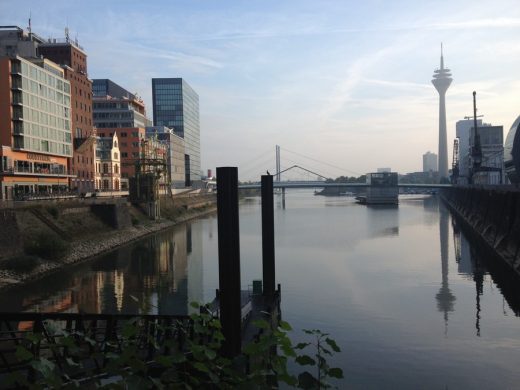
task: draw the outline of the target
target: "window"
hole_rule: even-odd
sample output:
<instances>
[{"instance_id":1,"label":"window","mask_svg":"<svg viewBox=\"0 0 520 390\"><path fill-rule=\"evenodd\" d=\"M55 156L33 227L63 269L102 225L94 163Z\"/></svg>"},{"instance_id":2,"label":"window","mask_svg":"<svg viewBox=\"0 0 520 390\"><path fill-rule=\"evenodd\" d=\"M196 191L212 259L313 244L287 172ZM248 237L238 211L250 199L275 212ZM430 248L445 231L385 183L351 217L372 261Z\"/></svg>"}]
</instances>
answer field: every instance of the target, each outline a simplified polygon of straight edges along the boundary
<instances>
[{"instance_id":1,"label":"window","mask_svg":"<svg viewBox=\"0 0 520 390\"><path fill-rule=\"evenodd\" d=\"M116 152L114 152L114 158L115 160L119 159L118 153Z\"/></svg>"},{"instance_id":2,"label":"window","mask_svg":"<svg viewBox=\"0 0 520 390\"><path fill-rule=\"evenodd\" d=\"M122 152L121 155L122 158L127 158L128 157L128 153L126 152Z\"/></svg>"},{"instance_id":3,"label":"window","mask_svg":"<svg viewBox=\"0 0 520 390\"><path fill-rule=\"evenodd\" d=\"M121 135L121 137L127 137L127 133L126 132L122 132Z\"/></svg>"},{"instance_id":4,"label":"window","mask_svg":"<svg viewBox=\"0 0 520 390\"><path fill-rule=\"evenodd\" d=\"M116 164L115 163L114 170L116 174L119 174L119 166Z\"/></svg>"},{"instance_id":5,"label":"window","mask_svg":"<svg viewBox=\"0 0 520 390\"><path fill-rule=\"evenodd\" d=\"M139 133L137 132L132 132L132 137L139 137Z\"/></svg>"}]
</instances>

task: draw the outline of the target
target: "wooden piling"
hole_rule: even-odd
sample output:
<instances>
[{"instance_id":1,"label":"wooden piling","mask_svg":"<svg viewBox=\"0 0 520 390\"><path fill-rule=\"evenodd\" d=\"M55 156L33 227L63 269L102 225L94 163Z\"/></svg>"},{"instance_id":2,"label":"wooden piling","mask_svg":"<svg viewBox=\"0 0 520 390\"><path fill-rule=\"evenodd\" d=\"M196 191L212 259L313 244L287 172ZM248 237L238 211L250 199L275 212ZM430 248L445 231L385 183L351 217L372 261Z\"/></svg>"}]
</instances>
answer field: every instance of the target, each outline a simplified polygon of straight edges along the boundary
<instances>
[{"instance_id":1,"label":"wooden piling","mask_svg":"<svg viewBox=\"0 0 520 390\"><path fill-rule=\"evenodd\" d=\"M225 339L222 350L223 355L229 357L237 356L241 351L241 297L240 264L239 225L238 200L238 169L234 167L218 167L217 172L217 199L218 233L219 277L220 318Z\"/></svg>"},{"instance_id":2,"label":"wooden piling","mask_svg":"<svg viewBox=\"0 0 520 390\"><path fill-rule=\"evenodd\" d=\"M274 230L274 211L273 188L273 176L269 175L262 175L261 180L261 199L262 221L262 256L263 278L263 295L267 297L273 297L275 290L275 253Z\"/></svg>"}]
</instances>

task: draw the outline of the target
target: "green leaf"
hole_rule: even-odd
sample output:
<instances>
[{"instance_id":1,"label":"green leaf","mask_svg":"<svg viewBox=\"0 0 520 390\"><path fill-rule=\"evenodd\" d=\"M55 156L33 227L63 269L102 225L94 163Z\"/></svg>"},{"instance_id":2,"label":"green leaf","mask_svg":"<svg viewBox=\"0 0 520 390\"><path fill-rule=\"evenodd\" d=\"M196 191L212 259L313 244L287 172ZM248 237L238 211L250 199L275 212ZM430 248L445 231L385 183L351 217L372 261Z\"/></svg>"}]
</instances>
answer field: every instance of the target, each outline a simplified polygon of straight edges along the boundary
<instances>
[{"instance_id":1,"label":"green leaf","mask_svg":"<svg viewBox=\"0 0 520 390\"><path fill-rule=\"evenodd\" d=\"M267 321L263 320L254 320L256 321L252 321L252 324L258 328L263 329L268 329L270 328L270 324Z\"/></svg>"},{"instance_id":2,"label":"green leaf","mask_svg":"<svg viewBox=\"0 0 520 390\"><path fill-rule=\"evenodd\" d=\"M293 349L290 345L281 345L280 348L284 353L287 356L295 357L296 355Z\"/></svg>"},{"instance_id":3,"label":"green leaf","mask_svg":"<svg viewBox=\"0 0 520 390\"><path fill-rule=\"evenodd\" d=\"M43 337L42 336L41 334L30 333L26 335L26 339L30 341L31 341L32 344L36 344L41 341Z\"/></svg>"},{"instance_id":4,"label":"green leaf","mask_svg":"<svg viewBox=\"0 0 520 390\"><path fill-rule=\"evenodd\" d=\"M339 352L341 351L339 347L334 340L330 338L326 338L325 341L333 350L335 352Z\"/></svg>"},{"instance_id":5,"label":"green leaf","mask_svg":"<svg viewBox=\"0 0 520 390\"><path fill-rule=\"evenodd\" d=\"M15 354L18 359L18 360L23 361L32 359L34 356L33 354L24 347L19 345L16 349L16 353Z\"/></svg>"},{"instance_id":6,"label":"green leaf","mask_svg":"<svg viewBox=\"0 0 520 390\"><path fill-rule=\"evenodd\" d=\"M295 360L298 364L303 365L315 365L316 363L314 359L307 355L300 355L302 356L298 356Z\"/></svg>"},{"instance_id":7,"label":"green leaf","mask_svg":"<svg viewBox=\"0 0 520 390\"><path fill-rule=\"evenodd\" d=\"M341 379L343 378L343 372L341 368L330 368L327 373L328 373L329 376L334 378Z\"/></svg>"},{"instance_id":8,"label":"green leaf","mask_svg":"<svg viewBox=\"0 0 520 390\"><path fill-rule=\"evenodd\" d=\"M185 354L179 351L177 351L172 355L173 363L177 364L185 362L187 360Z\"/></svg>"},{"instance_id":9,"label":"green leaf","mask_svg":"<svg viewBox=\"0 0 520 390\"><path fill-rule=\"evenodd\" d=\"M216 358L216 352L214 350L210 349L206 349L205 352L206 357L210 360L212 360Z\"/></svg>"},{"instance_id":10,"label":"green leaf","mask_svg":"<svg viewBox=\"0 0 520 390\"><path fill-rule=\"evenodd\" d=\"M154 386L154 388L160 389L164 389L164 386L161 381L157 378L150 377L149 379L151 380Z\"/></svg>"},{"instance_id":11,"label":"green leaf","mask_svg":"<svg viewBox=\"0 0 520 390\"><path fill-rule=\"evenodd\" d=\"M210 371L208 367L204 364L200 362L195 362L193 365L194 367L200 371L205 373L209 373Z\"/></svg>"},{"instance_id":12,"label":"green leaf","mask_svg":"<svg viewBox=\"0 0 520 390\"><path fill-rule=\"evenodd\" d=\"M291 331L292 329L292 328L288 322L284 321L280 321L279 327L284 330L287 331Z\"/></svg>"},{"instance_id":13,"label":"green leaf","mask_svg":"<svg viewBox=\"0 0 520 390\"><path fill-rule=\"evenodd\" d=\"M190 306L193 308L197 309L201 306L200 305L198 302L194 301L192 302L190 302Z\"/></svg>"},{"instance_id":14,"label":"green leaf","mask_svg":"<svg viewBox=\"0 0 520 390\"><path fill-rule=\"evenodd\" d=\"M79 364L75 362L72 358L68 357L66 357L66 361L69 366L79 366Z\"/></svg>"},{"instance_id":15,"label":"green leaf","mask_svg":"<svg viewBox=\"0 0 520 390\"><path fill-rule=\"evenodd\" d=\"M278 375L278 380L282 381L291 386L296 386L298 382L298 379L294 376L287 374L282 374Z\"/></svg>"},{"instance_id":16,"label":"green leaf","mask_svg":"<svg viewBox=\"0 0 520 390\"><path fill-rule=\"evenodd\" d=\"M172 356L168 356L160 355L155 358L155 361L165 367L171 367L173 364L173 358Z\"/></svg>"},{"instance_id":17,"label":"green leaf","mask_svg":"<svg viewBox=\"0 0 520 390\"><path fill-rule=\"evenodd\" d=\"M37 371L39 372L46 378L50 377L53 373L54 367L55 369L55 364L50 361L49 360L44 358L40 358L39 360L34 360L30 363L33 368Z\"/></svg>"},{"instance_id":18,"label":"green leaf","mask_svg":"<svg viewBox=\"0 0 520 390\"><path fill-rule=\"evenodd\" d=\"M309 372L305 371L305 372L299 374L298 377L298 384L300 388L307 389L315 389L320 388L320 384L318 380L311 374Z\"/></svg>"},{"instance_id":19,"label":"green leaf","mask_svg":"<svg viewBox=\"0 0 520 390\"><path fill-rule=\"evenodd\" d=\"M293 348L296 349L303 349L312 344L310 343L299 343Z\"/></svg>"},{"instance_id":20,"label":"green leaf","mask_svg":"<svg viewBox=\"0 0 520 390\"><path fill-rule=\"evenodd\" d=\"M132 324L125 324L125 326L123 328L121 333L124 338L127 339L128 339L136 335L137 333L137 327Z\"/></svg>"}]
</instances>

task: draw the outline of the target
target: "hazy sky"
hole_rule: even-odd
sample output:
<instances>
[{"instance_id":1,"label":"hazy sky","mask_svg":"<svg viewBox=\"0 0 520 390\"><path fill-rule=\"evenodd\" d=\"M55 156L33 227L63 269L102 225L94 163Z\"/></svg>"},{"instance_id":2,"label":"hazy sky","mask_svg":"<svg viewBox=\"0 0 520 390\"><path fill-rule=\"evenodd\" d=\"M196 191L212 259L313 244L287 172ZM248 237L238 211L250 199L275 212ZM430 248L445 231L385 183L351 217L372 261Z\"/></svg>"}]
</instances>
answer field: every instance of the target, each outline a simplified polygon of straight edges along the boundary
<instances>
[{"instance_id":1,"label":"hazy sky","mask_svg":"<svg viewBox=\"0 0 520 390\"><path fill-rule=\"evenodd\" d=\"M438 96L430 81L434 69L439 66L440 42L444 42L445 63L452 70L454 81L447 94L448 145L450 160L456 121L472 113L472 91L477 90L479 112L486 122L504 126L504 137L520 111L520 9L518 1L306 1L253 1L157 1L143 2L121 1L21 1L1 0L0 5L0 24L26 26L31 11L33 31L44 38L64 36L64 27L68 25L73 38L77 36L88 55L89 77L110 79L143 97L152 116L151 77L183 77L198 92L200 100L202 169L228 165L238 166L242 179L253 178L269 169L274 172L275 144L282 146L282 167L299 164L329 176L362 174L380 167L389 167L400 172L422 170L422 154L429 150L437 154L438 122ZM288 151L296 152L330 164L325 165Z\"/></svg>"}]
</instances>

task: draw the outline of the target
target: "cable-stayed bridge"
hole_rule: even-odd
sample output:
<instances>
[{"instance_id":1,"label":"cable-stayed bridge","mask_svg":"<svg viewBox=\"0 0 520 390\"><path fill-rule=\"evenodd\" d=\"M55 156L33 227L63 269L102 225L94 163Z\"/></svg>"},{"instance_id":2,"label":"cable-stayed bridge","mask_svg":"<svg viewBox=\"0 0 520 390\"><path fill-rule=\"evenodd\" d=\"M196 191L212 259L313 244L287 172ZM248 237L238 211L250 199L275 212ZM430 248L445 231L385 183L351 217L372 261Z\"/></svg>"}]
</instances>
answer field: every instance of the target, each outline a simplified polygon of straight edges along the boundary
<instances>
[{"instance_id":1,"label":"cable-stayed bridge","mask_svg":"<svg viewBox=\"0 0 520 390\"><path fill-rule=\"evenodd\" d=\"M323 188L330 187L344 189L350 189L368 187L369 184L362 182L355 182L352 180L338 181L340 182L332 181L332 177L345 177L346 174L355 175L351 180L364 175L359 173L333 165L329 163L295 152L286 149L276 145L275 165L274 170L272 164L273 157L272 152L264 153L250 160L249 162L239 166L239 176L241 179L240 189L255 189L260 188L260 175L271 174L275 177L273 183L274 188L288 189L289 188ZM451 184L419 184L399 183L398 187L431 189L436 188L444 188L451 187ZM281 150L297 156L301 161L296 161L290 158L284 157L283 163L292 163L293 165L286 167L283 166L281 156ZM318 169L327 169L328 176L315 171ZM312 170L304 167L307 163L311 166ZM331 168L338 172L331 174ZM302 159L306 161L302 164ZM299 176L294 174L299 172ZM249 180L243 180L247 177Z\"/></svg>"}]
</instances>

